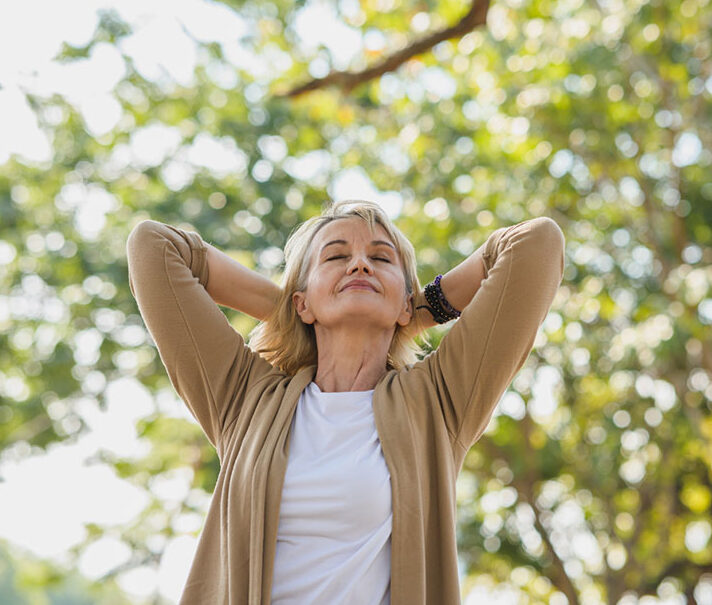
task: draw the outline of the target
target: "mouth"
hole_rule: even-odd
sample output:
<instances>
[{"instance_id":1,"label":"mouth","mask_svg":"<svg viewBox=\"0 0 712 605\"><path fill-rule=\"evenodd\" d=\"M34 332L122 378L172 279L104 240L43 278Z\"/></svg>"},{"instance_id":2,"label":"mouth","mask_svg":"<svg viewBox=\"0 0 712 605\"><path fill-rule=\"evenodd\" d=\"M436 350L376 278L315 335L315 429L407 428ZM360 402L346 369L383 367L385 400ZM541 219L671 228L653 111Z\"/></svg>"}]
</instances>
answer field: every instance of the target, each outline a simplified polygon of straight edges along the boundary
<instances>
[{"instance_id":1,"label":"mouth","mask_svg":"<svg viewBox=\"0 0 712 605\"><path fill-rule=\"evenodd\" d=\"M352 284L348 285L341 290L344 291L348 289L360 289L365 290L376 291L375 288L367 284L359 283L355 283L357 284Z\"/></svg>"}]
</instances>

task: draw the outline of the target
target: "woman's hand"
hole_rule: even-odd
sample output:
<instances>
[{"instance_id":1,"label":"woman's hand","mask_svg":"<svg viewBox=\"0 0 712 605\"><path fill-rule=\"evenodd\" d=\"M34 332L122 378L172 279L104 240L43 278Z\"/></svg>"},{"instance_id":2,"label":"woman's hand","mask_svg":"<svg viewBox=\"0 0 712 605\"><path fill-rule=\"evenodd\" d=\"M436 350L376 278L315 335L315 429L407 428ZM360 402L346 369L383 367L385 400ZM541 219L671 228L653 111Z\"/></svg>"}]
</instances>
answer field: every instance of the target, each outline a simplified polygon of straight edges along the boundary
<instances>
[{"instance_id":1,"label":"woman's hand","mask_svg":"<svg viewBox=\"0 0 712 605\"><path fill-rule=\"evenodd\" d=\"M433 318L433 316L427 309L422 307L429 305L426 299L424 289L417 293L414 300L415 316L419 321L418 325L420 329L418 330L417 335L425 330L438 325Z\"/></svg>"}]
</instances>

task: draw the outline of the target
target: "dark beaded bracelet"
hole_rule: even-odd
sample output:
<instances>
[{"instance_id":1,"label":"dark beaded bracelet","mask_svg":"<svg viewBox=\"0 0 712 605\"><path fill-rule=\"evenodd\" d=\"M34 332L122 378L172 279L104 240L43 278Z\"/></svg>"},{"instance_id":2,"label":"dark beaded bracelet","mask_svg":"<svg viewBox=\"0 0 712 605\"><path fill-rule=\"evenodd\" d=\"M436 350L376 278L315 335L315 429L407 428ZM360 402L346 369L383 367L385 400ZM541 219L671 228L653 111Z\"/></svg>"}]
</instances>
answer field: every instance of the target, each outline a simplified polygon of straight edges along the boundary
<instances>
[{"instance_id":1,"label":"dark beaded bracelet","mask_svg":"<svg viewBox=\"0 0 712 605\"><path fill-rule=\"evenodd\" d=\"M452 307L445 297L440 286L440 281L443 275L438 275L434 281L425 286L424 291L426 299L430 306L422 305L416 308L426 308L431 314L437 323L442 324L453 319L460 317L461 312Z\"/></svg>"},{"instance_id":2,"label":"dark beaded bracelet","mask_svg":"<svg viewBox=\"0 0 712 605\"><path fill-rule=\"evenodd\" d=\"M449 316L450 315L453 319L460 316L461 312L452 307L445 297L442 291L440 284L441 279L443 275L438 275L433 282L436 289L441 304Z\"/></svg>"}]
</instances>

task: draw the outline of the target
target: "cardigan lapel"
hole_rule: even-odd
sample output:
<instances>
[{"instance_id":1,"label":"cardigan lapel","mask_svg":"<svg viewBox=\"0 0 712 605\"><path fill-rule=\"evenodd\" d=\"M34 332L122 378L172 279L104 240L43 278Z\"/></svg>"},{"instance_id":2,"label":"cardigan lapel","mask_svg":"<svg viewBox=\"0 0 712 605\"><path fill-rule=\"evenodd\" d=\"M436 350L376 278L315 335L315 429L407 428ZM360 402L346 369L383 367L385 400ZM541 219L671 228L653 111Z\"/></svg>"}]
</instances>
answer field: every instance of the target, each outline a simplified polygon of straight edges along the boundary
<instances>
[{"instance_id":1,"label":"cardigan lapel","mask_svg":"<svg viewBox=\"0 0 712 605\"><path fill-rule=\"evenodd\" d=\"M288 460L291 425L301 394L313 379L316 373L317 365L311 365L302 368L293 376L287 385L283 400L276 411L274 419L274 430L270 431L270 442L266 443L260 458L270 456L270 460L260 460L258 467L267 468L267 473L257 473L254 478L261 483L253 486L252 528L264 529L255 536L263 555L258 557L259 550L251 551L256 555L250 558L251 571L250 578L250 605L270 605L279 520L279 513L283 486Z\"/></svg>"},{"instance_id":2,"label":"cardigan lapel","mask_svg":"<svg viewBox=\"0 0 712 605\"><path fill-rule=\"evenodd\" d=\"M422 480L416 462L414 430L406 402L408 397L412 401L418 398L418 393L406 393L397 370L390 370L379 382L374 390L373 399L374 418L383 454L390 473L392 497L391 577L390 605L424 605L425 585L425 536L423 523Z\"/></svg>"}]
</instances>

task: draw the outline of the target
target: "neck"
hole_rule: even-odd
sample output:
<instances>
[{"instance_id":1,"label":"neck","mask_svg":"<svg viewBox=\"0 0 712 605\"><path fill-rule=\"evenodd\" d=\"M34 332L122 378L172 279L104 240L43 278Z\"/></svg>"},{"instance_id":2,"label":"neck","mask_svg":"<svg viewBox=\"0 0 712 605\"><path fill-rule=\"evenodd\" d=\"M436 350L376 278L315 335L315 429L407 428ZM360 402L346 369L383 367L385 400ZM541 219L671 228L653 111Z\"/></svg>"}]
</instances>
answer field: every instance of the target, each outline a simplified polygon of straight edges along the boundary
<instances>
[{"instance_id":1,"label":"neck","mask_svg":"<svg viewBox=\"0 0 712 605\"><path fill-rule=\"evenodd\" d=\"M373 331L360 326L343 326L333 329L327 329L316 323L315 330L318 353L317 371L314 380L322 392L364 391L373 389L387 371L387 357L394 331Z\"/></svg>"}]
</instances>

